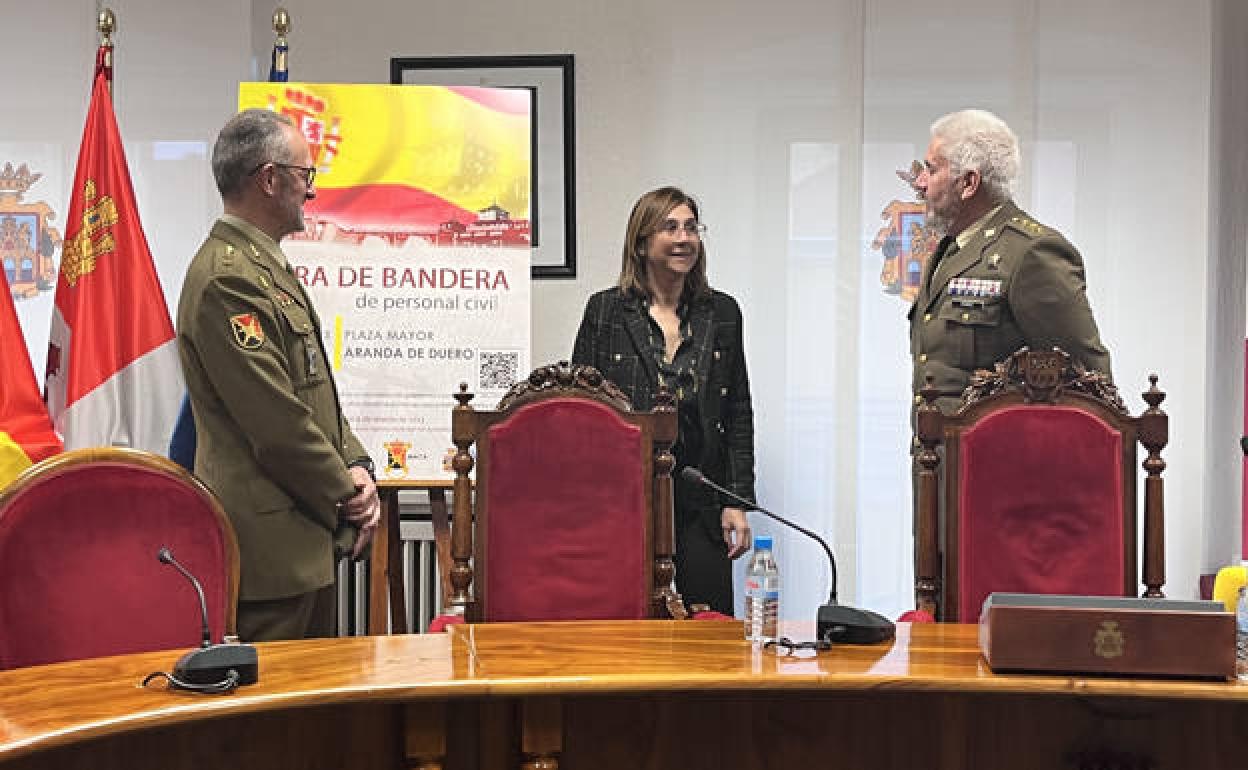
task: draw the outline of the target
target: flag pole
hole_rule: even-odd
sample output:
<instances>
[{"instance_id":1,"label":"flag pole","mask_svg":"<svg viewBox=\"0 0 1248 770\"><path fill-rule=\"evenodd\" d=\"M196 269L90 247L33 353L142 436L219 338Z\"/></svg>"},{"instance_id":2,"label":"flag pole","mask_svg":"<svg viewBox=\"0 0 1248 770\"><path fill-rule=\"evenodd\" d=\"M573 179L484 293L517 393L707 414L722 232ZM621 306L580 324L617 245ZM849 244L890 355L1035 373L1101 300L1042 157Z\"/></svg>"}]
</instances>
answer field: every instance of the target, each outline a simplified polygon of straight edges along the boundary
<instances>
[{"instance_id":1,"label":"flag pole","mask_svg":"<svg viewBox=\"0 0 1248 770\"><path fill-rule=\"evenodd\" d=\"M100 34L100 44L98 49L95 73L97 77L101 72L105 75L110 99L112 98L113 74L113 44L112 35L116 28L116 16L110 8L105 7L99 13L97 19L97 27Z\"/></svg>"},{"instance_id":2,"label":"flag pole","mask_svg":"<svg viewBox=\"0 0 1248 770\"><path fill-rule=\"evenodd\" d=\"M271 58L271 66L269 78L269 82L288 82L289 77L288 64L288 54L289 48L286 34L290 31L291 25L290 15L285 8L279 6L274 12L272 19L272 26L276 36Z\"/></svg>"}]
</instances>

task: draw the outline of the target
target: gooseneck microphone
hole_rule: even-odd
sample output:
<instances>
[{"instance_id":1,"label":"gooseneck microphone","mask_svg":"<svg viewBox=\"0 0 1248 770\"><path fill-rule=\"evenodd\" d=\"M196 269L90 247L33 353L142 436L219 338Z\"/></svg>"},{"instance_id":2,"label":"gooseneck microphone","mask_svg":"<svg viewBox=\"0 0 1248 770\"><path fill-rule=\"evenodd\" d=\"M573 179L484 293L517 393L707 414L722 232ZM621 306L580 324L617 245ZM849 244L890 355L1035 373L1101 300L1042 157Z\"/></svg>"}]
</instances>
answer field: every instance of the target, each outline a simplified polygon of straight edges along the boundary
<instances>
[{"instance_id":1,"label":"gooseneck microphone","mask_svg":"<svg viewBox=\"0 0 1248 770\"><path fill-rule=\"evenodd\" d=\"M191 582L197 593L201 609L202 631L201 648L207 648L212 646L212 642L205 596L202 586L195 576L186 569L176 560L168 547L161 547L156 556L161 563L172 566Z\"/></svg>"},{"instance_id":2,"label":"gooseneck microphone","mask_svg":"<svg viewBox=\"0 0 1248 770\"><path fill-rule=\"evenodd\" d=\"M241 685L255 683L258 679L258 656L254 646L235 642L214 644L212 640L204 591L197 578L177 561L168 547L161 547L156 555L160 562L173 567L188 579L196 590L201 610L202 638L200 647L185 654L176 662L172 674L156 671L143 680L144 686L154 678L162 676L167 679L171 688L204 693L227 693Z\"/></svg>"},{"instance_id":3,"label":"gooseneck microphone","mask_svg":"<svg viewBox=\"0 0 1248 770\"><path fill-rule=\"evenodd\" d=\"M803 527L788 519L772 512L708 479L698 468L687 466L681 472L681 477L687 481L709 488L727 497L747 509L759 512L776 521L813 539L821 545L827 556L830 569L830 590L828 603L818 608L816 621L817 639L833 643L868 644L891 640L895 635L895 626L891 621L875 612L839 605L837 598L837 570L834 556L826 541L816 533Z\"/></svg>"}]
</instances>

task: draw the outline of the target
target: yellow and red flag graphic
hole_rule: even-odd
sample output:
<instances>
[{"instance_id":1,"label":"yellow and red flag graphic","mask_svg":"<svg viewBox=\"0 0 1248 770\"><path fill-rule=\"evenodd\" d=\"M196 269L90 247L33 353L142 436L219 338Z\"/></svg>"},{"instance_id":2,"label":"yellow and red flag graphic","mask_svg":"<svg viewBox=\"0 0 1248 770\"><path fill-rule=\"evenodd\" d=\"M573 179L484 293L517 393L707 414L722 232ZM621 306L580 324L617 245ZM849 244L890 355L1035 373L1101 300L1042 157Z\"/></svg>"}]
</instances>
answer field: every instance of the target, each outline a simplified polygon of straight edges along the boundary
<instances>
[{"instance_id":1,"label":"yellow and red flag graphic","mask_svg":"<svg viewBox=\"0 0 1248 770\"><path fill-rule=\"evenodd\" d=\"M31 362L4 273L0 270L0 338L3 342L0 351L0 488L4 487L26 467L61 451L61 443L54 431L45 405L40 395Z\"/></svg>"},{"instance_id":2,"label":"yellow and red flag graphic","mask_svg":"<svg viewBox=\"0 0 1248 770\"><path fill-rule=\"evenodd\" d=\"M333 224L338 230L422 234L436 242L439 232L460 231L484 219L528 223L531 196L530 93L527 89L280 83L244 83L240 85L239 109L268 108L291 117L307 138L317 167L317 197L304 210L312 223ZM317 226L308 235L318 237Z\"/></svg>"},{"instance_id":3,"label":"yellow and red flag graphic","mask_svg":"<svg viewBox=\"0 0 1248 770\"><path fill-rule=\"evenodd\" d=\"M117 445L165 452L183 389L170 317L139 217L125 155L109 96L106 68L98 62L65 227L66 232L56 290L47 366L48 411L68 448Z\"/></svg>"}]
</instances>

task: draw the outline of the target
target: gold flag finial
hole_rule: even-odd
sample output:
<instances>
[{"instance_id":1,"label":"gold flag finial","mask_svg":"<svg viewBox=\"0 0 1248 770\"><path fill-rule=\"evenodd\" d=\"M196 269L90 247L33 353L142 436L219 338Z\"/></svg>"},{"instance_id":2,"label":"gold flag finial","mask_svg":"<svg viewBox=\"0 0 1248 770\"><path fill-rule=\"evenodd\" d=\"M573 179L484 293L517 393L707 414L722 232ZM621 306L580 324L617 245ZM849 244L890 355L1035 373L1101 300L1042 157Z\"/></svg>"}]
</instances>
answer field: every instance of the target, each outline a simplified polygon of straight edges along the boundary
<instances>
[{"instance_id":1,"label":"gold flag finial","mask_svg":"<svg viewBox=\"0 0 1248 770\"><path fill-rule=\"evenodd\" d=\"M279 39L284 37L290 31L291 23L289 14L285 8L279 6L274 12L272 19L272 26Z\"/></svg>"},{"instance_id":2,"label":"gold flag finial","mask_svg":"<svg viewBox=\"0 0 1248 770\"><path fill-rule=\"evenodd\" d=\"M106 7L98 13L97 27L101 36L101 45L106 46L112 46L112 34L116 29L116 17L112 10Z\"/></svg>"}]
</instances>

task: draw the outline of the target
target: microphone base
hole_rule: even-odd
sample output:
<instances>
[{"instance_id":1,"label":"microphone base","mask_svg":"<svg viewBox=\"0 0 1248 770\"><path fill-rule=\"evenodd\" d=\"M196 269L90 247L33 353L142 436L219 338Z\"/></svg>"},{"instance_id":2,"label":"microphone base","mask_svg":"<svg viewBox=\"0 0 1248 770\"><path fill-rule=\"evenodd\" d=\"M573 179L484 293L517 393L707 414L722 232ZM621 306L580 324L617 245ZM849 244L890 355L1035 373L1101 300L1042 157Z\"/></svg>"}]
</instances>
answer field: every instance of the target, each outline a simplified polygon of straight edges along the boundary
<instances>
[{"instance_id":1,"label":"microphone base","mask_svg":"<svg viewBox=\"0 0 1248 770\"><path fill-rule=\"evenodd\" d=\"M248 644L217 644L209 647L197 648L183 655L176 663L174 669L174 676L184 682L200 685L212 685L226 680L231 670L237 671L240 685L252 684L258 681L258 655L255 647Z\"/></svg>"},{"instance_id":2,"label":"microphone base","mask_svg":"<svg viewBox=\"0 0 1248 770\"><path fill-rule=\"evenodd\" d=\"M833 604L820 606L817 612L817 628L816 639L839 644L872 644L892 640L895 636L895 624L880 614L871 611Z\"/></svg>"}]
</instances>

